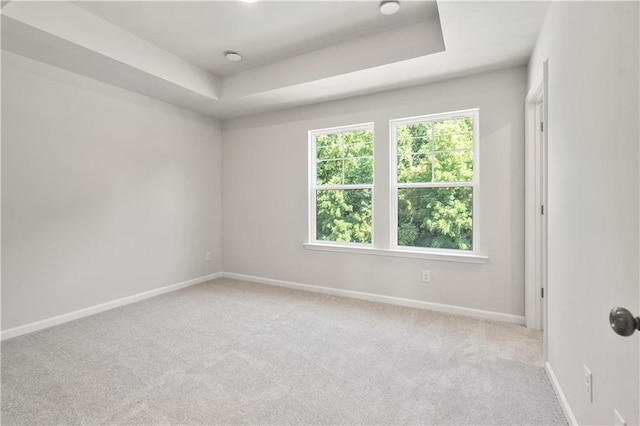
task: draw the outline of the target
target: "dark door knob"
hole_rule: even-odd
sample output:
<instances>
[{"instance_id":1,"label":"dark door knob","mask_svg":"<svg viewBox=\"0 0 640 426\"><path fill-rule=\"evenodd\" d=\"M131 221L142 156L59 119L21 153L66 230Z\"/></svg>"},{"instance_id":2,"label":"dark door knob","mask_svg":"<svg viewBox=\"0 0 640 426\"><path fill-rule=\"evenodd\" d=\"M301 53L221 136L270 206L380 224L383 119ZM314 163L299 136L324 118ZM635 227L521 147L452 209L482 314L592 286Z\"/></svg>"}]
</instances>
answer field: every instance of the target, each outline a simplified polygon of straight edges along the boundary
<instances>
[{"instance_id":1,"label":"dark door knob","mask_svg":"<svg viewBox=\"0 0 640 426\"><path fill-rule=\"evenodd\" d=\"M627 309L619 307L614 307L610 312L609 319L611 328L618 334L622 336L631 336L636 330L640 330L640 317L634 317Z\"/></svg>"}]
</instances>

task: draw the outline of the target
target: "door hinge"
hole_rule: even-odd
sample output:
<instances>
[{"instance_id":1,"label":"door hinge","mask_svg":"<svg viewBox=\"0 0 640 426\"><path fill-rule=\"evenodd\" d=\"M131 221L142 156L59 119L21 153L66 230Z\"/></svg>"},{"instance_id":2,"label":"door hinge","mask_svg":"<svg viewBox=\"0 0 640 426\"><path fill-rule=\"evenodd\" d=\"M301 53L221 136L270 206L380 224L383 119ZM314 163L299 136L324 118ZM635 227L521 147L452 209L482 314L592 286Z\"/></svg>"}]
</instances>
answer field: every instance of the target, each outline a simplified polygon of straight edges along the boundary
<instances>
[{"instance_id":1,"label":"door hinge","mask_svg":"<svg viewBox=\"0 0 640 426\"><path fill-rule=\"evenodd\" d=\"M544 205L541 205L541 215L544 215L545 213Z\"/></svg>"},{"instance_id":2,"label":"door hinge","mask_svg":"<svg viewBox=\"0 0 640 426\"><path fill-rule=\"evenodd\" d=\"M544 288L541 288L541 297L544 298Z\"/></svg>"},{"instance_id":3,"label":"door hinge","mask_svg":"<svg viewBox=\"0 0 640 426\"><path fill-rule=\"evenodd\" d=\"M540 122L540 131L543 132L544 132L544 122Z\"/></svg>"}]
</instances>

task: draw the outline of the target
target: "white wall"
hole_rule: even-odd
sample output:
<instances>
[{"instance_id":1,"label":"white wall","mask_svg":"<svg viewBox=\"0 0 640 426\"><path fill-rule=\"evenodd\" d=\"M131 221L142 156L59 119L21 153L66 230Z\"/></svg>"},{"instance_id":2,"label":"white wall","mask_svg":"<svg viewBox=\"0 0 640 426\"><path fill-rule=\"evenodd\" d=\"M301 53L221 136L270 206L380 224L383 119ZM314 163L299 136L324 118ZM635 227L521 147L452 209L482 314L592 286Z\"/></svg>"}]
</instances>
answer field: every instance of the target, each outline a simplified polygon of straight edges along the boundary
<instances>
[{"instance_id":1,"label":"white wall","mask_svg":"<svg viewBox=\"0 0 640 426\"><path fill-rule=\"evenodd\" d=\"M217 121L3 51L2 60L2 323L3 330L216 272L221 271L221 142L220 125ZM213 255L212 261L205 263L204 254L208 249Z\"/></svg>"},{"instance_id":2,"label":"white wall","mask_svg":"<svg viewBox=\"0 0 640 426\"><path fill-rule=\"evenodd\" d=\"M629 424L639 424L639 335L624 339L614 334L608 326L608 311L615 306L625 306L638 316L639 284L639 159L639 61L638 2L559 2L552 4L529 67L529 82L534 79L544 59L548 58L549 70L548 123L549 162L548 177L549 275L548 300L549 362L579 424L613 424L613 411L616 407ZM593 403L589 402L584 391L583 363L593 372Z\"/></svg>"},{"instance_id":3,"label":"white wall","mask_svg":"<svg viewBox=\"0 0 640 426\"><path fill-rule=\"evenodd\" d=\"M227 272L467 307L520 316L524 314L523 234L524 230L524 101L526 86L526 68L517 68L417 87L224 122L223 172L224 268ZM472 108L480 108L480 158L481 166L480 237L481 251L489 255L488 263L481 265L304 250L302 244L308 237L307 186L307 131L314 129L374 121L375 127L376 173L375 239L382 246L389 243L388 183L384 179L388 170L389 119ZM431 284L420 283L421 269L431 269Z\"/></svg>"}]
</instances>

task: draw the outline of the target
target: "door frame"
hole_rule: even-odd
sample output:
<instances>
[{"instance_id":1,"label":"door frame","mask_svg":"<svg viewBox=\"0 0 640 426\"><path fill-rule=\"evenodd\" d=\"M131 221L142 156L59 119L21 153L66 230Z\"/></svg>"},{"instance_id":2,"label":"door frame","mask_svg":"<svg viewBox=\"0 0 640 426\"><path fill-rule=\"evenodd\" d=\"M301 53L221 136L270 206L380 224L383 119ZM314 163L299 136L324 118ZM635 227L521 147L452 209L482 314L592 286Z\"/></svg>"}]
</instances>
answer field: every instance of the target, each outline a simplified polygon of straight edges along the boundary
<instances>
[{"instance_id":1,"label":"door frame","mask_svg":"<svg viewBox=\"0 0 640 426\"><path fill-rule=\"evenodd\" d=\"M545 220L548 212L542 217L540 209L543 204L548 211L546 197L547 190L546 186L548 123L548 61L544 60L535 78L525 99L525 323L528 328L539 330L544 329L545 343L545 362L547 349L547 301L550 293L547 282L544 298L541 297L542 282L546 281L546 263L547 253L545 241L542 232L546 232ZM536 114L536 107L543 102L542 115L544 129L538 143L536 139L540 130ZM540 185L541 181L545 183L544 188Z\"/></svg>"}]
</instances>

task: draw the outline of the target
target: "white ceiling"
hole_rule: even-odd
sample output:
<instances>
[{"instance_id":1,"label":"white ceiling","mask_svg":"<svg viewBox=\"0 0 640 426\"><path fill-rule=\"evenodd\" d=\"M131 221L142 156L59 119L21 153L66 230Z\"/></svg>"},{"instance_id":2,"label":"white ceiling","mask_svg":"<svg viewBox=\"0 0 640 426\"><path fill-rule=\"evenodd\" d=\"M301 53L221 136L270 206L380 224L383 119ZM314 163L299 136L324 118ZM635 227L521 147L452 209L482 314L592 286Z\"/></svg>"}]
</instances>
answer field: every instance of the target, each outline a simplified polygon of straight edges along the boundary
<instances>
[{"instance_id":1,"label":"white ceiling","mask_svg":"<svg viewBox=\"0 0 640 426\"><path fill-rule=\"evenodd\" d=\"M533 47L547 11L548 1L520 2L401 0L401 11L396 15L384 16L379 13L377 0L343 1L320 1L312 0L243 2L239 1L164 1L38 2L14 0L2 8L2 48L83 75L223 119L413 85L526 63ZM245 58L239 63L229 63L223 56L224 50L236 50Z\"/></svg>"},{"instance_id":2,"label":"white ceiling","mask_svg":"<svg viewBox=\"0 0 640 426\"><path fill-rule=\"evenodd\" d=\"M224 76L258 66L272 63L308 52L345 42L355 38L365 36L437 17L437 7L434 0L407 1L396 15L387 16L380 14L377 2L350 1L260 1L252 3L237 1L148 1L144 2L102 1L81 1L74 4L111 23L219 76ZM237 51L244 59L238 63L229 62L222 54L226 51Z\"/></svg>"}]
</instances>

